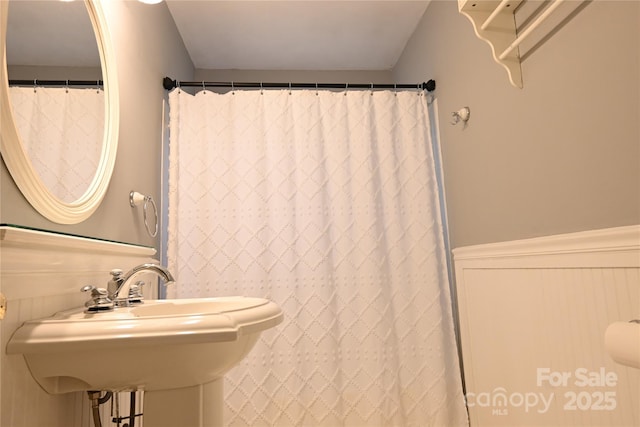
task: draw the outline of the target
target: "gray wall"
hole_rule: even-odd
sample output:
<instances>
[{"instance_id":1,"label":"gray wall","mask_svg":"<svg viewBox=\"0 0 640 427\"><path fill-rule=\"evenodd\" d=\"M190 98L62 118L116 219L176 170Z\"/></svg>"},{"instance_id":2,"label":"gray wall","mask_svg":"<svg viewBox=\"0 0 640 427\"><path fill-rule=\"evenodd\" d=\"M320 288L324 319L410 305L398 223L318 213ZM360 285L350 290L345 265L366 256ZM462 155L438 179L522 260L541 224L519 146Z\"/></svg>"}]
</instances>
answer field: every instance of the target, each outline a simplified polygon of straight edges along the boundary
<instances>
[{"instance_id":1,"label":"gray wall","mask_svg":"<svg viewBox=\"0 0 640 427\"><path fill-rule=\"evenodd\" d=\"M493 61L489 45L476 37L470 22L457 11L457 2L433 0L394 70L395 81L436 79L448 213L453 247L640 223L640 1L590 2L536 50L527 55L522 65L524 89L512 88L503 68ZM471 119L467 128L450 126L451 113L464 106L471 107Z\"/></svg>"},{"instance_id":2,"label":"gray wall","mask_svg":"<svg viewBox=\"0 0 640 427\"><path fill-rule=\"evenodd\" d=\"M62 67L40 66L30 66L8 65L8 79L31 80L37 79L46 80L102 80L102 72L100 67Z\"/></svg>"},{"instance_id":3,"label":"gray wall","mask_svg":"<svg viewBox=\"0 0 640 427\"><path fill-rule=\"evenodd\" d=\"M162 101L166 94L160 82L165 75L184 80L193 79L193 66L167 8L166 4L148 5L133 1L103 2L116 57L119 82L120 112L119 144L116 165L109 189L101 205L92 217L78 225L61 225L50 222L36 212L17 189L4 164L0 164L0 223L7 223L157 247L159 241L146 235L140 208L134 210L129 206L128 195L132 189L152 196L160 206L161 193Z\"/></svg>"},{"instance_id":4,"label":"gray wall","mask_svg":"<svg viewBox=\"0 0 640 427\"><path fill-rule=\"evenodd\" d=\"M505 71L492 60L489 46L476 37L469 21L457 12L457 2L433 0L392 74L385 72L307 72L281 71L272 73L229 70L194 70L165 4L152 6L126 1L104 3L115 48L119 75L121 104L119 150L112 184L101 206L90 219L78 225L66 226L49 222L31 208L15 186L4 164L0 165L0 222L155 246L159 243L146 235L140 211L128 206L128 192L133 189L151 195L160 203L160 169L163 90L159 82L165 74L179 80L330 81L416 82L432 78L437 81L444 170L453 247L464 245L639 223L640 219L640 33L640 3L623 1L591 2L522 63L524 90L510 86ZM470 125L465 129L448 125L450 112L467 105L473 110Z\"/></svg>"},{"instance_id":5,"label":"gray wall","mask_svg":"<svg viewBox=\"0 0 640 427\"><path fill-rule=\"evenodd\" d=\"M227 82L231 81L242 82L305 83L313 83L317 82L326 83L376 83L380 84L393 83L393 79L391 70L378 71L362 70L313 71L303 70L212 70L196 69L194 81L216 81Z\"/></svg>"}]
</instances>

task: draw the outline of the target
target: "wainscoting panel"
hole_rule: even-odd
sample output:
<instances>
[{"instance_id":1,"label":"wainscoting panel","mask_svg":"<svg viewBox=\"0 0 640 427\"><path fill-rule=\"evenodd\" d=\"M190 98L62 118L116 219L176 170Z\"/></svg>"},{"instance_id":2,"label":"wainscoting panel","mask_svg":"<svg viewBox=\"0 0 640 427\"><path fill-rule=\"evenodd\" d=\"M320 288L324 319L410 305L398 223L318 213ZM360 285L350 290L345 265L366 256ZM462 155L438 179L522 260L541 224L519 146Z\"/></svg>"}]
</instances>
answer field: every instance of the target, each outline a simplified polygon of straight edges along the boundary
<instances>
[{"instance_id":1,"label":"wainscoting panel","mask_svg":"<svg viewBox=\"0 0 640 427\"><path fill-rule=\"evenodd\" d=\"M633 226L455 249L454 254L467 401L472 426L623 426L640 425L640 370L615 364L603 347L606 327L613 322L640 318L640 227Z\"/></svg>"}]
</instances>

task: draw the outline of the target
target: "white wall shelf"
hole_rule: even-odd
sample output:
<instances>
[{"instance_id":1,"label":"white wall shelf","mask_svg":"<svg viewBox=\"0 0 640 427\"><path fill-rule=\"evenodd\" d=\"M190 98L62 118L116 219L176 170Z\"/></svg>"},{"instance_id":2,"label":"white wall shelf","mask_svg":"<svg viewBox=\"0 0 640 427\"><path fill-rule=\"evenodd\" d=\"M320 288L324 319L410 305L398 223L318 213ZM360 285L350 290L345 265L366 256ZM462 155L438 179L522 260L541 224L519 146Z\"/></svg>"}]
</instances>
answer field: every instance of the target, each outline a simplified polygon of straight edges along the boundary
<instances>
[{"instance_id":1,"label":"white wall shelf","mask_svg":"<svg viewBox=\"0 0 640 427\"><path fill-rule=\"evenodd\" d=\"M472 22L474 30L477 36L488 43L491 47L494 60L505 68L507 72L512 85L519 88L523 87L519 48L520 44L534 32L565 0L551 0L548 5L523 31L519 32L517 26L515 18L515 11L523 0L458 0L459 12L465 16Z\"/></svg>"}]
</instances>

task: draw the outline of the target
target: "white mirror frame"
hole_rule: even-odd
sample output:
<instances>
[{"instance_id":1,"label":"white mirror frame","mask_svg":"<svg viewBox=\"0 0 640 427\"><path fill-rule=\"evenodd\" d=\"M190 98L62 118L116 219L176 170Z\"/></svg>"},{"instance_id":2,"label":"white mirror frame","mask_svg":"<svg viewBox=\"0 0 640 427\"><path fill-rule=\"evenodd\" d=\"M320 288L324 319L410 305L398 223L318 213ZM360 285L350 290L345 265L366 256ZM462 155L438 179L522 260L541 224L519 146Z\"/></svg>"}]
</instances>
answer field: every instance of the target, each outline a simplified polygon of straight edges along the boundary
<instances>
[{"instance_id":1,"label":"white mirror frame","mask_svg":"<svg viewBox=\"0 0 640 427\"><path fill-rule=\"evenodd\" d=\"M0 54L2 58L2 66L0 70L0 134L0 152L13 179L24 196L37 211L52 222L63 224L77 224L89 218L100 204L108 188L115 164L118 143L119 115L117 70L107 24L100 0L85 0L96 38L101 61L105 98L105 129L100 161L95 175L87 190L78 200L68 203L61 200L48 189L32 165L26 153L14 120L9 96L6 54L6 27L8 12L8 2L0 0Z\"/></svg>"}]
</instances>

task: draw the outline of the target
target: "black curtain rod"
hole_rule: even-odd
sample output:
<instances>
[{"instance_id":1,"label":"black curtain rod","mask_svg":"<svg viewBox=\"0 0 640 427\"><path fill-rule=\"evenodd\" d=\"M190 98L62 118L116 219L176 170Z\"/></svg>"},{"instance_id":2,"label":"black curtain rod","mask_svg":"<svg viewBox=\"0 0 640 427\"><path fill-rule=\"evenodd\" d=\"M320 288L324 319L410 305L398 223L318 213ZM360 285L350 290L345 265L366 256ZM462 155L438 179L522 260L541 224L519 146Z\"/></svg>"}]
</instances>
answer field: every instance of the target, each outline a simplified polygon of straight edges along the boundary
<instances>
[{"instance_id":1,"label":"black curtain rod","mask_svg":"<svg viewBox=\"0 0 640 427\"><path fill-rule=\"evenodd\" d=\"M51 86L59 86L64 87L69 86L69 87L73 86L94 87L98 86L103 87L103 80L38 80L40 79L32 80L21 80L9 79L9 86L38 86L42 87Z\"/></svg>"},{"instance_id":2,"label":"black curtain rod","mask_svg":"<svg viewBox=\"0 0 640 427\"><path fill-rule=\"evenodd\" d=\"M256 82L208 82L204 81L200 82L181 82L165 77L163 80L163 87L167 90L171 90L177 87L204 87L235 88L242 89L246 88L267 89L279 88L286 89L290 88L295 89L305 88L306 89L404 89L415 89L424 90L431 92L435 90L437 83L433 80L417 84L373 84L329 83L278 83Z\"/></svg>"}]
</instances>

